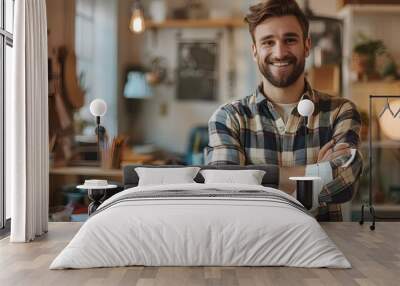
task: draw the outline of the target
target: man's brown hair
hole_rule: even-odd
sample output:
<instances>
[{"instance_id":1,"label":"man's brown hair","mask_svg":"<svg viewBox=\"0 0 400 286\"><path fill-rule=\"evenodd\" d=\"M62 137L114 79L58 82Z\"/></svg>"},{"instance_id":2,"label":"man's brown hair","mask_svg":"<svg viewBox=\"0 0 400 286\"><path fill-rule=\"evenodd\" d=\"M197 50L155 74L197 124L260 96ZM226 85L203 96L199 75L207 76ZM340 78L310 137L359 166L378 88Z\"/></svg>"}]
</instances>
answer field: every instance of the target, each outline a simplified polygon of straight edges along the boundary
<instances>
[{"instance_id":1,"label":"man's brown hair","mask_svg":"<svg viewBox=\"0 0 400 286\"><path fill-rule=\"evenodd\" d=\"M249 31L252 37L254 44L255 42L254 31L257 26L268 18L285 16L292 15L296 17L299 22L303 32L303 37L305 40L308 36L309 28L309 23L305 15L298 5L295 0L270 0L251 6L250 8L250 12L246 15L245 20L249 25Z\"/></svg>"}]
</instances>

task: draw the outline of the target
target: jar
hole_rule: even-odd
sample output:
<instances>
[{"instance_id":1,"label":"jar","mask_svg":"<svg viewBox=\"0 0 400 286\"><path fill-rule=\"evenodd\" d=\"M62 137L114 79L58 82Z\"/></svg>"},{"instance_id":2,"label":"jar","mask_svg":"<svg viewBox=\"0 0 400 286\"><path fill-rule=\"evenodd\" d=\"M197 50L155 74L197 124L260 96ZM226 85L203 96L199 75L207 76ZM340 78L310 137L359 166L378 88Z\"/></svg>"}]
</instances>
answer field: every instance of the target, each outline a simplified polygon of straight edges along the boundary
<instances>
[{"instance_id":1,"label":"jar","mask_svg":"<svg viewBox=\"0 0 400 286\"><path fill-rule=\"evenodd\" d=\"M154 22L159 23L165 21L166 17L166 5L164 0L153 0L150 4L149 9L149 13L151 18Z\"/></svg>"}]
</instances>

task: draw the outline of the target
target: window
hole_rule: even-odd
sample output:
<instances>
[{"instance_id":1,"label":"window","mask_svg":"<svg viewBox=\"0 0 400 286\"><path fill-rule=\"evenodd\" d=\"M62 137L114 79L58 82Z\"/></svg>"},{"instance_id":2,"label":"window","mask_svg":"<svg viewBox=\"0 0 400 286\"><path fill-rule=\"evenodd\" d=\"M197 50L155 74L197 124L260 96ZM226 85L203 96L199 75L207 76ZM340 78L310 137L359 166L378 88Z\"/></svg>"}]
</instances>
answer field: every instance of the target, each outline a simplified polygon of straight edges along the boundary
<instances>
[{"instance_id":1,"label":"window","mask_svg":"<svg viewBox=\"0 0 400 286\"><path fill-rule=\"evenodd\" d=\"M80 83L85 90L85 101L86 105L94 99L94 95L92 95L92 91L94 83L94 51L94 35L95 31L94 22L95 4L94 0L77 0L76 3L75 28L75 49L77 60L78 74L80 81Z\"/></svg>"},{"instance_id":2,"label":"window","mask_svg":"<svg viewBox=\"0 0 400 286\"><path fill-rule=\"evenodd\" d=\"M14 25L13 26L14 19L14 0L0 0L0 228L3 229L6 225L6 220L10 218L11 214L10 209L10 194L5 189L5 174L4 176L5 169L4 158L5 152L4 147L5 149L5 134L5 99L11 94L11 72L13 63L12 60L13 35Z\"/></svg>"}]
</instances>

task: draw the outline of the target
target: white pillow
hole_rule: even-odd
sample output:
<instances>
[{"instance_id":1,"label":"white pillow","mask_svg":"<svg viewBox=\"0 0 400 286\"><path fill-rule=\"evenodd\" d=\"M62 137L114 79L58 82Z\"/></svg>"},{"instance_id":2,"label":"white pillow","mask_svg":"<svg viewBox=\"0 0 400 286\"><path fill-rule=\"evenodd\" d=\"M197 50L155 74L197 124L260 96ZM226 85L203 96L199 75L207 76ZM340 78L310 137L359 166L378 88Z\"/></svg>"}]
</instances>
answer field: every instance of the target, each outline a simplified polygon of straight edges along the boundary
<instances>
[{"instance_id":1,"label":"white pillow","mask_svg":"<svg viewBox=\"0 0 400 286\"><path fill-rule=\"evenodd\" d=\"M264 174L265 176L265 171L259 170L220 170L208 169L200 171L205 180L205 184L212 183L229 183L240 184L257 185L261 185Z\"/></svg>"},{"instance_id":2,"label":"white pillow","mask_svg":"<svg viewBox=\"0 0 400 286\"><path fill-rule=\"evenodd\" d=\"M201 168L197 167L167 168L154 168L138 167L134 169L138 175L139 179L138 186L158 185L173 184L195 183L194 179Z\"/></svg>"}]
</instances>

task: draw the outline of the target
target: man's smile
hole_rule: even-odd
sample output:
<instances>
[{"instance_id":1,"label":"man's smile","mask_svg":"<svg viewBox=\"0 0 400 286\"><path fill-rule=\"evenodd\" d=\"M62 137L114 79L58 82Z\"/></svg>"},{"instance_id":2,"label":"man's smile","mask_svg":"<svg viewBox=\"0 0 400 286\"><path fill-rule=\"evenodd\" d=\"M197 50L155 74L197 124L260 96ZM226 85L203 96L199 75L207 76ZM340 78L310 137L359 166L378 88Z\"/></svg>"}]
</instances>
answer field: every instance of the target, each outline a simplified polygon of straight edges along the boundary
<instances>
[{"instance_id":1,"label":"man's smile","mask_svg":"<svg viewBox=\"0 0 400 286\"><path fill-rule=\"evenodd\" d=\"M277 67L285 67L291 64L288 60L287 62L274 62L270 64L274 66Z\"/></svg>"},{"instance_id":2,"label":"man's smile","mask_svg":"<svg viewBox=\"0 0 400 286\"><path fill-rule=\"evenodd\" d=\"M259 56L257 58L259 69L262 75L273 85L277 87L285 87L289 86L295 82L304 71L305 57L297 57L291 54L284 55L280 57L276 57L271 54L267 56L262 60Z\"/></svg>"}]
</instances>

